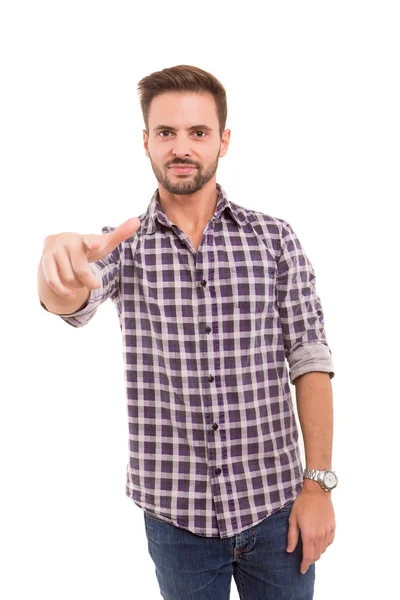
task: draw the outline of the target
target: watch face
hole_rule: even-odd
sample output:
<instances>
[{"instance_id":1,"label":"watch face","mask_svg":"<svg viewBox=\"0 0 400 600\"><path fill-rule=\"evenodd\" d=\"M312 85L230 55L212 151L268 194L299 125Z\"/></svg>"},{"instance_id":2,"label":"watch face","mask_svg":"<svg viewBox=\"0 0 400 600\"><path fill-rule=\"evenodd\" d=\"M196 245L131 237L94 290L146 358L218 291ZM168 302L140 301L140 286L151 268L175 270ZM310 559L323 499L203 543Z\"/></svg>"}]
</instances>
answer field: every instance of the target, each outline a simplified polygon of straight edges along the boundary
<instances>
[{"instance_id":1,"label":"watch face","mask_svg":"<svg viewBox=\"0 0 400 600\"><path fill-rule=\"evenodd\" d=\"M337 484L337 478L334 472L328 470L325 474L324 479L324 483L329 489L333 489Z\"/></svg>"}]
</instances>

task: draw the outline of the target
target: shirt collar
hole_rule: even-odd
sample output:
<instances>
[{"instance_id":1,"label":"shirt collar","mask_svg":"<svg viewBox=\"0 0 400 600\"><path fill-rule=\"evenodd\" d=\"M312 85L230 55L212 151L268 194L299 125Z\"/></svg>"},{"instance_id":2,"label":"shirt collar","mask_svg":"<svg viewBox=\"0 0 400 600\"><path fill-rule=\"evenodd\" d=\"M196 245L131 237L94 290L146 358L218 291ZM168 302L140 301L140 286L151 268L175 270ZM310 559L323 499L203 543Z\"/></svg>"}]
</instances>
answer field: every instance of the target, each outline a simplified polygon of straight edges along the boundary
<instances>
[{"instance_id":1,"label":"shirt collar","mask_svg":"<svg viewBox=\"0 0 400 600\"><path fill-rule=\"evenodd\" d=\"M145 235L154 233L156 225L155 222L156 218L163 225L171 227L172 223L165 214L161 206L159 198L159 190L157 189L153 195L145 217L141 233ZM230 202L225 191L220 184L216 183L218 195L216 207L212 220L218 220L221 216L222 212L227 209L239 226L243 226L248 221L243 211L239 209L240 208Z\"/></svg>"}]
</instances>

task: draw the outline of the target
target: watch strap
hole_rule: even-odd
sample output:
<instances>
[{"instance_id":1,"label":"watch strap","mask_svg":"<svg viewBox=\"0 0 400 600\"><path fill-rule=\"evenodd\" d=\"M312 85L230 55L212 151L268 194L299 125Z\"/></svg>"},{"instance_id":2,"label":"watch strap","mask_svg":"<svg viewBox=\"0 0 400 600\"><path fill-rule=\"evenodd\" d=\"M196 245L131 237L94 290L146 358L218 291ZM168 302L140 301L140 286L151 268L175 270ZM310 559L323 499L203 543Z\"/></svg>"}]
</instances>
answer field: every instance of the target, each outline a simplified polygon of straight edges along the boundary
<instances>
[{"instance_id":1,"label":"watch strap","mask_svg":"<svg viewBox=\"0 0 400 600\"><path fill-rule=\"evenodd\" d=\"M337 482L337 477L335 472L330 469L321 470L311 469L305 468L303 474L303 479L308 478L306 479L311 479L319 483L319 484L324 491L331 491L332 488L327 486L324 481L324 477L327 472L332 472L335 476ZM337 483L336 484L334 487L336 487Z\"/></svg>"}]
</instances>

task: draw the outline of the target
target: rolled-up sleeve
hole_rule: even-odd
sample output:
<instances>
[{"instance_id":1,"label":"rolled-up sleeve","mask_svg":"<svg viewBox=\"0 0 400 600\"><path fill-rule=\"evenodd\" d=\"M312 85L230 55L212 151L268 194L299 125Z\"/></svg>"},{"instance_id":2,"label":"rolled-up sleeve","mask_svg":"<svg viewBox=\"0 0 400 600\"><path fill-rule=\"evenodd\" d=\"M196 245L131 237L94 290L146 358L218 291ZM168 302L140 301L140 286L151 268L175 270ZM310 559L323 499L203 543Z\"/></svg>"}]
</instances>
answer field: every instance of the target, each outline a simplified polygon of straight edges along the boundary
<instances>
[{"instance_id":1,"label":"rolled-up sleeve","mask_svg":"<svg viewBox=\"0 0 400 600\"><path fill-rule=\"evenodd\" d=\"M111 253L100 260L90 263L90 267L95 275L101 281L101 286L91 290L86 304L81 308L73 313L65 315L60 313L56 315L73 327L81 327L87 324L93 318L96 313L98 308L106 299L111 298L117 307L119 317L121 313L120 286L121 258L122 246L120 243ZM103 234L113 231L114 227L106 226L101 229ZM47 310L43 303L40 304Z\"/></svg>"},{"instance_id":2,"label":"rolled-up sleeve","mask_svg":"<svg viewBox=\"0 0 400 600\"><path fill-rule=\"evenodd\" d=\"M277 301L282 331L285 354L289 367L289 377L292 384L297 377L305 373L313 371L321 371L329 373L330 378L334 378L334 368L331 351L328 345L324 325L324 315L321 301L316 290L316 278L313 266L302 247L297 235L287 221L279 219L281 226L281 250L278 262L277 279Z\"/></svg>"}]
</instances>

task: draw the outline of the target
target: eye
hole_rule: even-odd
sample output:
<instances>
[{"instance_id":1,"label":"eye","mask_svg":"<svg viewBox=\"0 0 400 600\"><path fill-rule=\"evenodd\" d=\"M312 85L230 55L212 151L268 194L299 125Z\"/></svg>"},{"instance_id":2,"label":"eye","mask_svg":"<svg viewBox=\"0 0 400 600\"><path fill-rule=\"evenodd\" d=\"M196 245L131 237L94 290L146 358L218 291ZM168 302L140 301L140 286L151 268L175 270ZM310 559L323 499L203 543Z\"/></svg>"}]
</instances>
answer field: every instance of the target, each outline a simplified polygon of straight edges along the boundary
<instances>
[{"instance_id":1,"label":"eye","mask_svg":"<svg viewBox=\"0 0 400 600\"><path fill-rule=\"evenodd\" d=\"M199 136L195 136L201 138L208 136L207 135L207 133L201 130L198 130L194 132L197 134L199 133L203 135ZM168 137L170 136L160 135L166 133L168 133L166 134L172 133L168 130L164 130L160 131L159 134L157 134L164 138Z\"/></svg>"}]
</instances>

